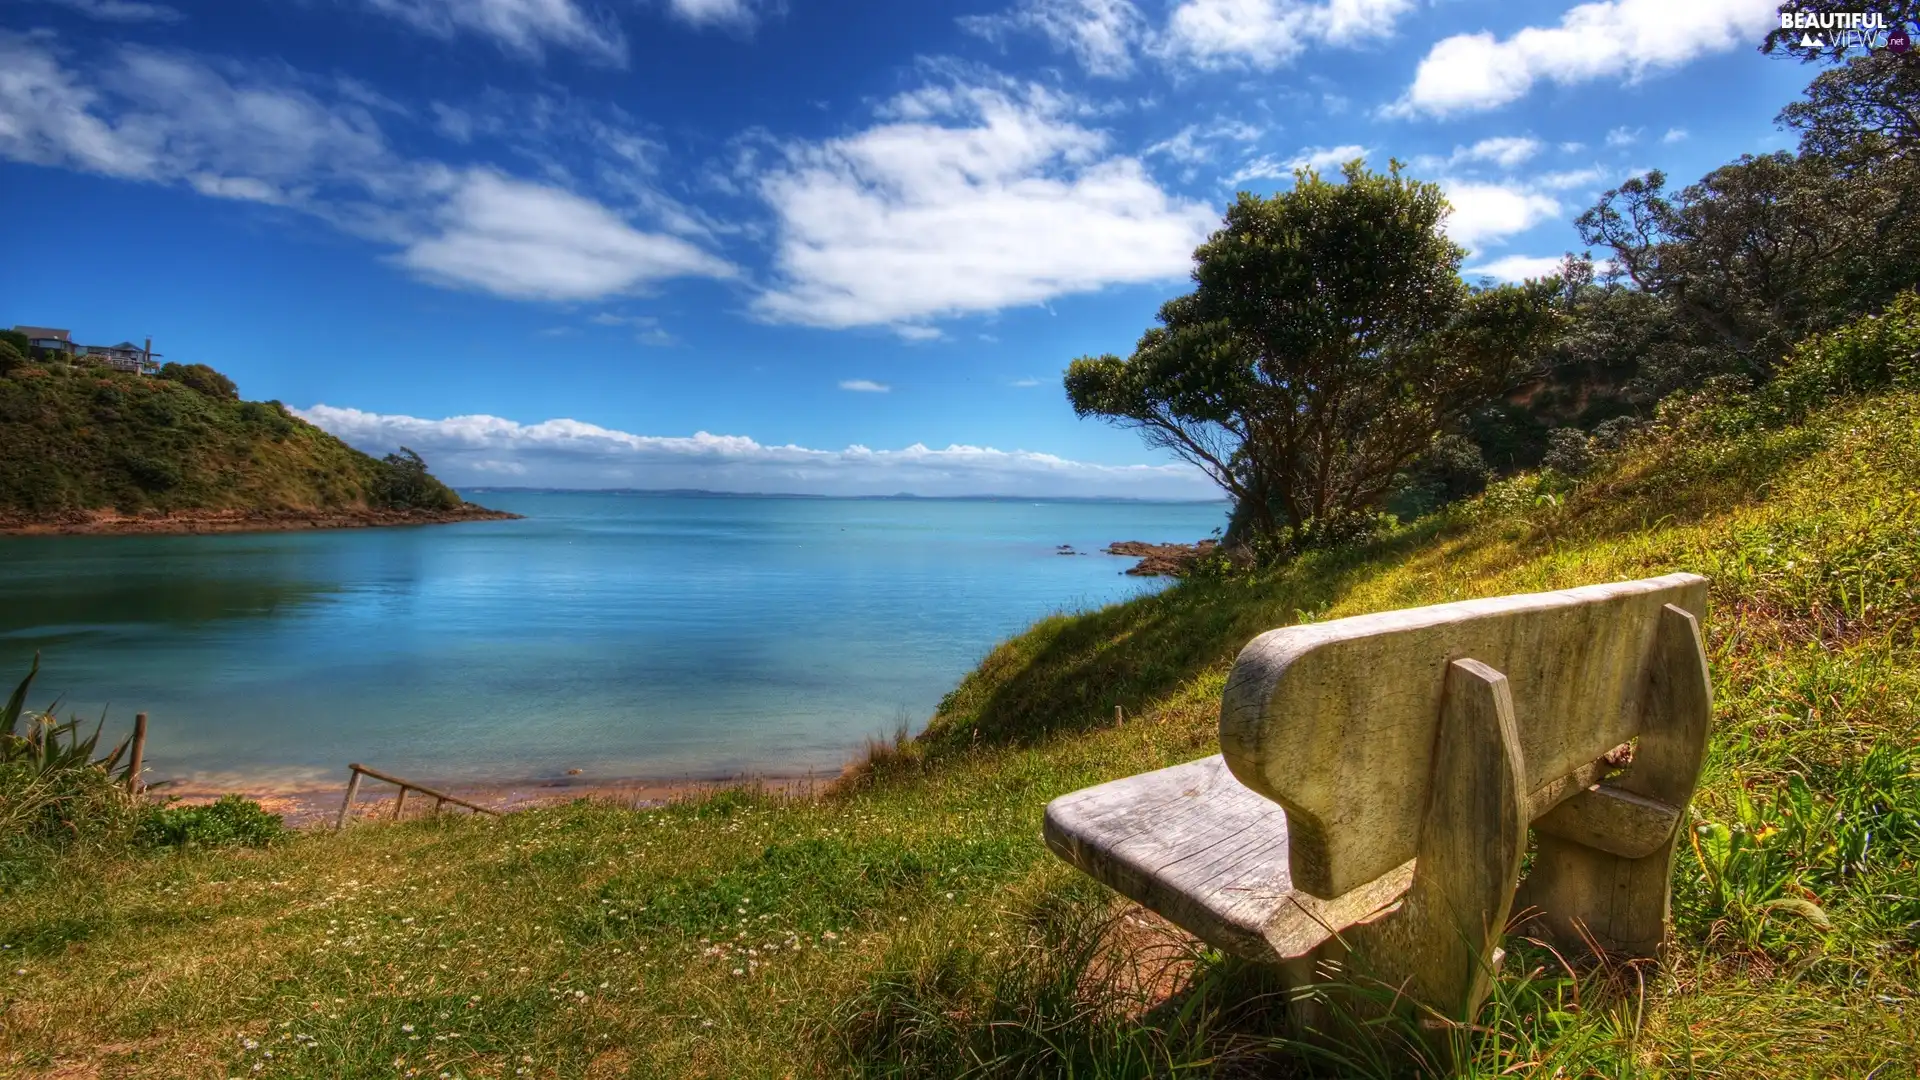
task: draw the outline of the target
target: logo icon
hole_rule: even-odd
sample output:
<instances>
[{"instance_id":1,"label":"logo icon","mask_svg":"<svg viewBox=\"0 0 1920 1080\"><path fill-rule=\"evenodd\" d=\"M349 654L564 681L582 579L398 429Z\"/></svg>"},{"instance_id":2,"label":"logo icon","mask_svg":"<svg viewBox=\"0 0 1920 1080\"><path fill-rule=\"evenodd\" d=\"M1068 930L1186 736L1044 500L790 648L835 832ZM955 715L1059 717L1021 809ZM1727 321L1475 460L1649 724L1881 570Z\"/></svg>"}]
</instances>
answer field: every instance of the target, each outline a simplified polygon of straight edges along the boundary
<instances>
[{"instance_id":1,"label":"logo icon","mask_svg":"<svg viewBox=\"0 0 1920 1080\"><path fill-rule=\"evenodd\" d=\"M1909 34L1904 27L1894 29L1888 36L1885 47L1897 54L1904 54L1911 48L1912 44Z\"/></svg>"}]
</instances>

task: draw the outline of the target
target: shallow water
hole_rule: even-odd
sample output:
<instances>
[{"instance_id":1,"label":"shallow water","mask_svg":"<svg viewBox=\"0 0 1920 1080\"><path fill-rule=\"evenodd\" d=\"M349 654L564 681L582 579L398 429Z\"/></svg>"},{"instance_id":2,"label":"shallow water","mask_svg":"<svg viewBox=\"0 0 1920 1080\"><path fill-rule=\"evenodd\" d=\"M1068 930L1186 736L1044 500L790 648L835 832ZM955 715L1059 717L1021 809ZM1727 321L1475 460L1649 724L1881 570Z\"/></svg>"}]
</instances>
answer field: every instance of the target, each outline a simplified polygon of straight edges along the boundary
<instances>
[{"instance_id":1,"label":"shallow water","mask_svg":"<svg viewBox=\"0 0 1920 1080\"><path fill-rule=\"evenodd\" d=\"M1121 574L1133 561L1097 553L1112 540L1193 541L1225 523L1224 504L671 497L574 493L489 493L472 498L528 519L416 528L241 535L0 538L0 683L10 690L37 647L44 655L30 706L64 694L62 710L96 718L109 701L108 731L124 730L136 710L150 713L152 776L293 784L340 775L351 760L407 775L471 781L538 778L583 768L586 777L694 777L835 770L865 736L925 722L943 694L995 643L1050 612L1099 606L1161 585ZM1066 558L1053 552L1063 542L1092 555Z\"/></svg>"}]
</instances>

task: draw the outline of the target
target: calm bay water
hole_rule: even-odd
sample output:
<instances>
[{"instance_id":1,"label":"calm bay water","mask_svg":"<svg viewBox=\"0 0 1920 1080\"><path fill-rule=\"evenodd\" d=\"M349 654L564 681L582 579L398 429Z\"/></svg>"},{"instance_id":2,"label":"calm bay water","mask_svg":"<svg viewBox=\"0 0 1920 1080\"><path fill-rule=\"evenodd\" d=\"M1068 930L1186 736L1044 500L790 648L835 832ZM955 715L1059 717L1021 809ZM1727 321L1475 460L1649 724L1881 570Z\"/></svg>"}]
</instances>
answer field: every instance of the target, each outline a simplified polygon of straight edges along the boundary
<instances>
[{"instance_id":1,"label":"calm bay water","mask_svg":"<svg viewBox=\"0 0 1920 1080\"><path fill-rule=\"evenodd\" d=\"M1225 505L702 498L571 493L487 493L475 501L528 515L526 520L417 528L213 536L0 538L0 681L9 689L42 649L32 707L56 694L89 719L110 702L109 731L125 731L135 710L150 713L153 774L217 782L338 778L350 759L420 777L467 780L540 778L582 767L587 776L663 778L835 770L865 736L925 722L940 698L993 644L1050 612L1097 606L1160 586L1120 574L1132 561L1097 553L1115 539L1196 540L1224 523ZM1092 555L1056 556L1063 542Z\"/></svg>"}]
</instances>

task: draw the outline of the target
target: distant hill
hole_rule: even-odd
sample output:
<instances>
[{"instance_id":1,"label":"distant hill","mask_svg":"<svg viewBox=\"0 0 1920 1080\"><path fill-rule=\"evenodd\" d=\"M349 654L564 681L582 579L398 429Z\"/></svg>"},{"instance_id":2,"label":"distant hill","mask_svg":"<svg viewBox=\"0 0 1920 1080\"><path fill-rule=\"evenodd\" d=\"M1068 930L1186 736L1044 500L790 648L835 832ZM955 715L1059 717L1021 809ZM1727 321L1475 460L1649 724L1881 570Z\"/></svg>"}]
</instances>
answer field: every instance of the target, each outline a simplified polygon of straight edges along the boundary
<instances>
[{"instance_id":1,"label":"distant hill","mask_svg":"<svg viewBox=\"0 0 1920 1080\"><path fill-rule=\"evenodd\" d=\"M0 341L0 529L34 531L287 528L430 522L502 515L466 503L408 451L377 460L289 413L281 403L241 401L230 380L203 365L168 365L155 377L42 357L31 359Z\"/></svg>"}]
</instances>

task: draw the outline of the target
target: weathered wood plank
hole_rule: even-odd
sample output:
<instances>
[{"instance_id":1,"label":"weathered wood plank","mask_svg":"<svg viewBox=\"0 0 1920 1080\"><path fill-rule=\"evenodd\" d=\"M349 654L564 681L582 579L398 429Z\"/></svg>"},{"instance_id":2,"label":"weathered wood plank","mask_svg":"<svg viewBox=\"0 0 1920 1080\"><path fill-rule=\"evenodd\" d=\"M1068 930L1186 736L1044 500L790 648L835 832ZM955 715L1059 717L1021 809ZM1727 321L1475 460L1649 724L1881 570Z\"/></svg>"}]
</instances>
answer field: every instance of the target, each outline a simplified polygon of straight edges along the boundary
<instances>
[{"instance_id":1,"label":"weathered wood plank","mask_svg":"<svg viewBox=\"0 0 1920 1080\"><path fill-rule=\"evenodd\" d=\"M1269 962L1306 954L1336 933L1391 906L1405 892L1414 870L1411 862L1350 893L1327 901L1292 889L1288 871L1286 818L1283 808L1241 785L1216 756L1088 788L1054 800L1047 808L1042 831L1049 847L1069 863L1217 947L1245 958Z\"/></svg>"},{"instance_id":2,"label":"weathered wood plank","mask_svg":"<svg viewBox=\"0 0 1920 1080\"><path fill-rule=\"evenodd\" d=\"M1286 807L1291 886L1330 899L1374 880L1413 858L1425 810L1448 664L1469 656L1504 674L1509 682L1524 763L1523 791L1576 771L1640 732L1653 639L1665 605L1703 614L1707 583L1697 575L1677 575L1556 592L1478 600L1285 628L1256 637L1240 654L1223 697L1219 734L1227 765L1242 783Z\"/></svg>"},{"instance_id":3,"label":"weathered wood plank","mask_svg":"<svg viewBox=\"0 0 1920 1080\"><path fill-rule=\"evenodd\" d=\"M1593 784L1532 823L1537 831L1625 858L1640 858L1657 851L1671 839L1681 814L1679 807L1604 784Z\"/></svg>"},{"instance_id":4,"label":"weathered wood plank","mask_svg":"<svg viewBox=\"0 0 1920 1080\"><path fill-rule=\"evenodd\" d=\"M1255 959L1274 959L1262 933L1290 891L1285 810L1234 780L1219 755L1085 789L1053 800L1046 809L1042 833L1049 847L1069 863L1223 950Z\"/></svg>"},{"instance_id":5,"label":"weathered wood plank","mask_svg":"<svg viewBox=\"0 0 1920 1080\"><path fill-rule=\"evenodd\" d=\"M1527 842L1528 808L1518 733L1508 679L1477 660L1462 659L1448 665L1433 773L1412 883L1398 911L1349 936L1355 971L1383 981L1454 1021L1471 1021L1489 989L1498 943L1510 911Z\"/></svg>"}]
</instances>

